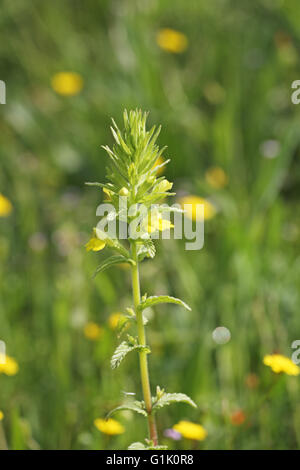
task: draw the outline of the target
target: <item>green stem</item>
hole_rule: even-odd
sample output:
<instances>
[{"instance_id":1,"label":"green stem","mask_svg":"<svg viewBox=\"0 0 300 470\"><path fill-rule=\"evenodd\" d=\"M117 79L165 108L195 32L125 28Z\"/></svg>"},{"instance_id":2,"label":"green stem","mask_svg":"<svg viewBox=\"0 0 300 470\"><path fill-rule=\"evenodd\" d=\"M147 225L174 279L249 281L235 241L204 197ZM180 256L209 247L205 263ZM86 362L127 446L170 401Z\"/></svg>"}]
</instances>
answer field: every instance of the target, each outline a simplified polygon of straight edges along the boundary
<instances>
[{"instance_id":1,"label":"green stem","mask_svg":"<svg viewBox=\"0 0 300 470\"><path fill-rule=\"evenodd\" d=\"M143 351L139 351L139 356L141 380L145 405L148 415L148 425L150 438L155 446L158 445L158 439L155 418L152 414L152 403L151 392L148 368L147 352ZM146 345L146 338L142 312L138 312L138 306L140 302L140 291L139 270L136 243L132 241L132 257L136 264L132 266L132 284L134 305L136 314L138 334L138 340L140 345Z\"/></svg>"}]
</instances>

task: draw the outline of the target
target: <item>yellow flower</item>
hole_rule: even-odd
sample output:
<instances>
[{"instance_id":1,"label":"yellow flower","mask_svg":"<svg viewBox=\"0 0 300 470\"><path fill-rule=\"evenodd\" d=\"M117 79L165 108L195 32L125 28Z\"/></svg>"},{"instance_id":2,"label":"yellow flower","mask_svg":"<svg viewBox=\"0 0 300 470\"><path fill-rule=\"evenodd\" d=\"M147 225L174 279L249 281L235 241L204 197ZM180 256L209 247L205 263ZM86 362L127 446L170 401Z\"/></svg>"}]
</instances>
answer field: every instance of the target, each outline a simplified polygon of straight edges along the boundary
<instances>
[{"instance_id":1,"label":"yellow flower","mask_svg":"<svg viewBox=\"0 0 300 470\"><path fill-rule=\"evenodd\" d=\"M205 176L206 181L214 188L219 189L223 188L227 184L228 180L227 176L221 167L211 167L206 171Z\"/></svg>"},{"instance_id":2,"label":"yellow flower","mask_svg":"<svg viewBox=\"0 0 300 470\"><path fill-rule=\"evenodd\" d=\"M8 216L12 211L12 205L10 201L4 196L0 193L0 217L3 216Z\"/></svg>"},{"instance_id":3,"label":"yellow flower","mask_svg":"<svg viewBox=\"0 0 300 470\"><path fill-rule=\"evenodd\" d=\"M111 419L106 420L99 418L98 418L94 420L94 424L98 430L105 434L110 435L116 435L121 434L125 432L125 428L122 424L115 420L110 418Z\"/></svg>"},{"instance_id":4,"label":"yellow flower","mask_svg":"<svg viewBox=\"0 0 300 470\"><path fill-rule=\"evenodd\" d=\"M173 426L173 429L178 432L184 437L188 439L201 441L205 439L207 436L207 432L203 426L192 422L182 420L177 424Z\"/></svg>"},{"instance_id":5,"label":"yellow flower","mask_svg":"<svg viewBox=\"0 0 300 470\"><path fill-rule=\"evenodd\" d=\"M102 240L98 238L96 234L96 230L94 228L93 233L93 234L91 238L85 245L87 251L98 251L102 250L105 246L106 245L105 241Z\"/></svg>"},{"instance_id":6,"label":"yellow flower","mask_svg":"<svg viewBox=\"0 0 300 470\"><path fill-rule=\"evenodd\" d=\"M117 328L120 323L122 319L123 316L125 320L125 316L121 314L123 313L118 312L114 312L109 316L108 321L109 327L114 330L117 329Z\"/></svg>"},{"instance_id":7,"label":"yellow flower","mask_svg":"<svg viewBox=\"0 0 300 470\"><path fill-rule=\"evenodd\" d=\"M214 205L207 200L203 198L196 196L190 195L192 196L186 196L181 198L179 202L182 206L182 207L187 212L185 212L188 217L194 220L201 220L198 215L198 219L196 219L197 215L196 210L196 206L199 205L197 204L204 205L204 219L208 220L214 217L216 213L216 209ZM188 206L184 207L185 203Z\"/></svg>"},{"instance_id":8,"label":"yellow flower","mask_svg":"<svg viewBox=\"0 0 300 470\"><path fill-rule=\"evenodd\" d=\"M263 363L271 368L273 372L278 373L284 372L288 375L291 375L296 376L300 374L300 369L291 359L280 354L273 354L271 355L266 355L263 360Z\"/></svg>"},{"instance_id":9,"label":"yellow flower","mask_svg":"<svg viewBox=\"0 0 300 470\"><path fill-rule=\"evenodd\" d=\"M163 219L161 215L160 216L154 217L150 217L148 222L147 231L150 234L158 230L161 231L163 231L174 227L174 226L170 221Z\"/></svg>"},{"instance_id":10,"label":"yellow flower","mask_svg":"<svg viewBox=\"0 0 300 470\"><path fill-rule=\"evenodd\" d=\"M91 340L95 340L99 339L103 332L103 329L96 323L92 322L88 322L84 327L84 333L85 337Z\"/></svg>"},{"instance_id":11,"label":"yellow flower","mask_svg":"<svg viewBox=\"0 0 300 470\"><path fill-rule=\"evenodd\" d=\"M2 421L4 417L4 413L0 410L0 421Z\"/></svg>"},{"instance_id":12,"label":"yellow flower","mask_svg":"<svg viewBox=\"0 0 300 470\"><path fill-rule=\"evenodd\" d=\"M156 38L158 44L160 48L168 52L173 53L181 53L185 51L188 46L188 40L186 36L182 33L178 31L168 28L164 28L159 31Z\"/></svg>"},{"instance_id":13,"label":"yellow flower","mask_svg":"<svg viewBox=\"0 0 300 470\"><path fill-rule=\"evenodd\" d=\"M52 87L56 93L66 96L70 96L77 95L81 90L83 86L83 81L82 77L78 74L73 72L60 72L53 76L51 81Z\"/></svg>"},{"instance_id":14,"label":"yellow flower","mask_svg":"<svg viewBox=\"0 0 300 470\"><path fill-rule=\"evenodd\" d=\"M19 369L18 363L14 359L9 356L2 354L0 354L0 374L3 373L9 376L14 376L12 375L18 374L17 373Z\"/></svg>"}]
</instances>

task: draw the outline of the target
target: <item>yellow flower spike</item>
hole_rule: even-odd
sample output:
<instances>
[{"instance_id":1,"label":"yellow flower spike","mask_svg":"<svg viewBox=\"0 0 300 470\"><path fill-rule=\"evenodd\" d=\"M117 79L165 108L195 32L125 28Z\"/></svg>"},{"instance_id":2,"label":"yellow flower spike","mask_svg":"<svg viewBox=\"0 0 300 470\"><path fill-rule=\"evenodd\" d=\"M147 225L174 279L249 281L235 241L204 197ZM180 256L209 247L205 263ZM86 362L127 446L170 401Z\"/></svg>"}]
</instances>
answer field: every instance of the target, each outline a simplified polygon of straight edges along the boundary
<instances>
[{"instance_id":1,"label":"yellow flower spike","mask_svg":"<svg viewBox=\"0 0 300 470\"><path fill-rule=\"evenodd\" d=\"M179 201L182 207L182 209L185 209L185 214L190 218L193 220L196 220L197 213L196 212L196 208L197 204L205 205L204 206L204 219L207 220L211 219L215 216L216 212L216 209L214 205L207 200L203 198L196 196L190 195L192 196L186 196L181 198ZM185 208L184 207L185 204L190 205Z\"/></svg>"},{"instance_id":2,"label":"yellow flower spike","mask_svg":"<svg viewBox=\"0 0 300 470\"><path fill-rule=\"evenodd\" d=\"M4 413L0 410L0 421L2 421L4 417Z\"/></svg>"},{"instance_id":3,"label":"yellow flower spike","mask_svg":"<svg viewBox=\"0 0 300 470\"><path fill-rule=\"evenodd\" d=\"M19 370L19 368L18 364L15 359L9 356L2 354L0 354L0 374L3 373L9 376L12 376L17 374Z\"/></svg>"},{"instance_id":4,"label":"yellow flower spike","mask_svg":"<svg viewBox=\"0 0 300 470\"><path fill-rule=\"evenodd\" d=\"M165 28L160 30L157 34L156 41L160 48L168 52L173 53L182 53L187 49L188 45L188 40L186 36L182 33L178 31L174 30L170 28Z\"/></svg>"},{"instance_id":5,"label":"yellow flower spike","mask_svg":"<svg viewBox=\"0 0 300 470\"><path fill-rule=\"evenodd\" d=\"M177 424L173 426L173 429L178 432L185 438L192 440L196 440L200 441L204 440L207 436L207 432L203 426L189 421L186 421L182 420Z\"/></svg>"},{"instance_id":6,"label":"yellow flower spike","mask_svg":"<svg viewBox=\"0 0 300 470\"><path fill-rule=\"evenodd\" d=\"M12 211L13 207L11 203L5 196L0 193L0 217L4 217L9 215Z\"/></svg>"},{"instance_id":7,"label":"yellow flower spike","mask_svg":"<svg viewBox=\"0 0 300 470\"><path fill-rule=\"evenodd\" d=\"M265 355L263 359L263 363L271 368L274 373L284 373L288 375L295 376L299 375L300 373L300 369L291 359L280 354L273 354L269 355Z\"/></svg>"},{"instance_id":8,"label":"yellow flower spike","mask_svg":"<svg viewBox=\"0 0 300 470\"><path fill-rule=\"evenodd\" d=\"M124 426L119 422L115 420L110 418L111 419L106 420L99 418L98 418L94 420L94 424L97 429L101 432L108 435L117 435L122 434L126 431L125 430Z\"/></svg>"},{"instance_id":9,"label":"yellow flower spike","mask_svg":"<svg viewBox=\"0 0 300 470\"><path fill-rule=\"evenodd\" d=\"M100 327L97 323L93 322L88 322L84 327L84 334L87 339L94 341L98 340L102 335L103 333L103 328Z\"/></svg>"},{"instance_id":10,"label":"yellow flower spike","mask_svg":"<svg viewBox=\"0 0 300 470\"><path fill-rule=\"evenodd\" d=\"M206 171L205 176L206 181L214 188L219 189L225 187L228 182L228 180L227 176L221 167L211 167Z\"/></svg>"},{"instance_id":11,"label":"yellow flower spike","mask_svg":"<svg viewBox=\"0 0 300 470\"><path fill-rule=\"evenodd\" d=\"M52 77L51 84L54 91L59 94L65 96L73 96L79 94L83 87L83 80L81 76L77 73L71 72L61 72L56 74Z\"/></svg>"}]
</instances>

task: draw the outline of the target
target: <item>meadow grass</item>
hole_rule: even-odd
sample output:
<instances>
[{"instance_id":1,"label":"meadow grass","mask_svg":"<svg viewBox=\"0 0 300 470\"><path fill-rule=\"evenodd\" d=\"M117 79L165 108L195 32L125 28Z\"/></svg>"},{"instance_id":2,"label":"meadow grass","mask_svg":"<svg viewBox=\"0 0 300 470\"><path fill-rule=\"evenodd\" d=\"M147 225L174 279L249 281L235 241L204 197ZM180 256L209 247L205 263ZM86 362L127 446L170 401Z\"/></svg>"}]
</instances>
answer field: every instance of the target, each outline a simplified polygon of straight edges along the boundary
<instances>
[{"instance_id":1,"label":"meadow grass","mask_svg":"<svg viewBox=\"0 0 300 470\"><path fill-rule=\"evenodd\" d=\"M113 436L102 433L92 424L122 402L125 392L135 392L141 400L137 359L133 354L117 371L110 371L109 360L118 343L113 314L123 311L131 302L131 275L125 266L115 267L91 281L100 257L85 252L96 207L102 200L100 193L84 187L83 181L105 180L106 153L99 146L112 141L109 133L110 115L120 122L123 108L150 110L149 122L163 124L160 145L169 145L165 156L173 159L163 174L175 184L178 199L190 195L207 198L218 212L205 223L205 247L197 253L184 250L184 241L166 240L158 243L156 261L142 263L143 292L159 295L163 293L182 298L192 307L191 313L167 304L154 313L147 332L152 351L150 362L152 383L190 395L198 406L197 410L182 405L166 408L159 422L159 435L182 420L202 424L208 432L205 441L161 439L169 448L234 449L299 449L300 436L299 377L275 374L262 362L265 355L277 351L290 358L292 341L300 339L299 300L299 107L291 103L291 83L299 77L299 1L286 2L261 0L235 3L230 0L210 2L172 0L141 2L122 1L82 2L1 1L0 79L6 82L6 105L0 105L0 191L14 206L10 214L0 218L0 339L6 343L6 352L20 364L17 375L0 374L1 446L13 449L123 449L146 434L145 419L126 411L116 417L126 432ZM83 85L70 81L68 94L53 88L53 77L62 71L80 75ZM223 345L214 343L212 333L218 325L229 328L232 340ZM93 340L84 333L87 324L92 322L100 326ZM166 27L185 36L178 36L157 36ZM225 178L210 170L217 167L223 170Z\"/></svg>"}]
</instances>

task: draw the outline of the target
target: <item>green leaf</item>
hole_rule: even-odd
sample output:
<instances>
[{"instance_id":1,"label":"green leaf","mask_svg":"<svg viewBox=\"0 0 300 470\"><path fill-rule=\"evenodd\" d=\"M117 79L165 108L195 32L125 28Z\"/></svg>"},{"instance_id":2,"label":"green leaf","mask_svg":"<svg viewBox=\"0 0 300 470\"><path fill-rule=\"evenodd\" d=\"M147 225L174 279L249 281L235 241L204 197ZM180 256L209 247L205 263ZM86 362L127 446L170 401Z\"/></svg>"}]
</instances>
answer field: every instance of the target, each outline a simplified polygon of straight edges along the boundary
<instances>
[{"instance_id":1,"label":"green leaf","mask_svg":"<svg viewBox=\"0 0 300 470\"><path fill-rule=\"evenodd\" d=\"M112 410L107 414L106 419L107 419L115 413L119 411L130 410L147 417L147 413L145 409L144 410L144 406L143 402L137 401L131 401L133 402L124 403L124 404L117 407Z\"/></svg>"},{"instance_id":2,"label":"green leaf","mask_svg":"<svg viewBox=\"0 0 300 470\"><path fill-rule=\"evenodd\" d=\"M98 266L93 275L93 279L98 273L102 272L114 265L122 263L129 263L132 261L131 260L122 255L113 255L105 260Z\"/></svg>"},{"instance_id":3,"label":"green leaf","mask_svg":"<svg viewBox=\"0 0 300 470\"><path fill-rule=\"evenodd\" d=\"M127 341L123 341L116 349L111 359L111 365L112 369L118 368L120 364L127 354L133 350L134 349L134 345L129 344Z\"/></svg>"},{"instance_id":4,"label":"green leaf","mask_svg":"<svg viewBox=\"0 0 300 470\"><path fill-rule=\"evenodd\" d=\"M177 298L165 295L161 296L151 296L149 297L145 300L140 303L138 307L139 311L143 311L145 309L161 303L171 303L180 305L190 311L191 311L191 309L186 303L181 300Z\"/></svg>"},{"instance_id":5,"label":"green leaf","mask_svg":"<svg viewBox=\"0 0 300 470\"><path fill-rule=\"evenodd\" d=\"M102 183L96 182L85 182L85 185L92 186L97 186L103 188L107 188L107 185Z\"/></svg>"},{"instance_id":6,"label":"green leaf","mask_svg":"<svg viewBox=\"0 0 300 470\"><path fill-rule=\"evenodd\" d=\"M113 369L117 368L128 353L135 350L141 351L145 351L146 353L150 353L150 349L146 346L134 344L130 343L126 341L123 341L116 349L112 357L111 361L111 365L112 369Z\"/></svg>"},{"instance_id":7,"label":"green leaf","mask_svg":"<svg viewBox=\"0 0 300 470\"><path fill-rule=\"evenodd\" d=\"M135 442L131 444L130 444L128 448L128 450L147 450L147 448L143 443L139 442Z\"/></svg>"},{"instance_id":8,"label":"green leaf","mask_svg":"<svg viewBox=\"0 0 300 470\"><path fill-rule=\"evenodd\" d=\"M157 410L174 403L182 402L188 404L193 407L197 409L197 406L191 398L185 394L181 393L163 393L160 397L160 398L155 397L154 399L154 403L152 408L153 412L156 412Z\"/></svg>"}]
</instances>

